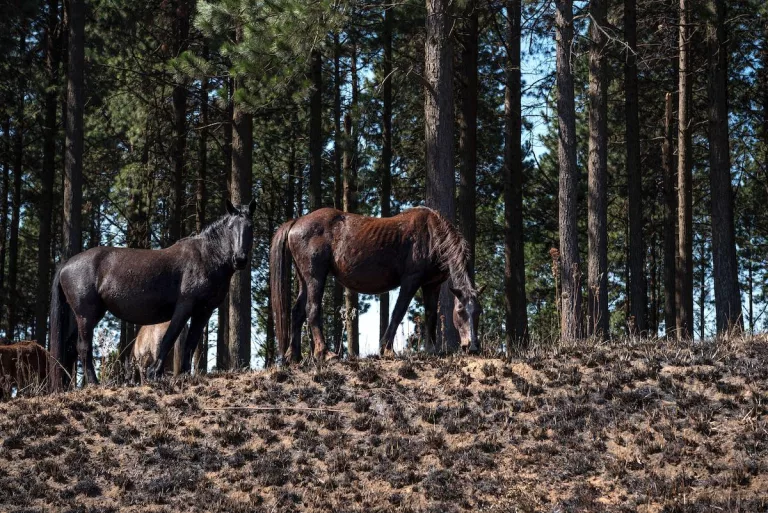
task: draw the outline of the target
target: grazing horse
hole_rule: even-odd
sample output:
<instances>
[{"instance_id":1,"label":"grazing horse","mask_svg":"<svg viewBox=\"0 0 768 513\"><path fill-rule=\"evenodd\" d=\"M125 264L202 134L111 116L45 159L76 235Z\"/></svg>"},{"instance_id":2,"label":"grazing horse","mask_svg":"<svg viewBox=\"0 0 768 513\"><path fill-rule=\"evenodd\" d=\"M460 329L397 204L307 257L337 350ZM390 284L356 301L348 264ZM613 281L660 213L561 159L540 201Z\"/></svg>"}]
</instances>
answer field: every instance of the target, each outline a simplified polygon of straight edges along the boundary
<instances>
[{"instance_id":1,"label":"grazing horse","mask_svg":"<svg viewBox=\"0 0 768 513\"><path fill-rule=\"evenodd\" d=\"M155 363L159 357L160 345L164 335L167 331L171 321L159 324L142 326L139 331L131 351L131 364L130 368L138 372L140 383L145 383L146 370L149 366ZM182 330L177 340L180 348L185 348L188 332L186 324ZM164 371L173 372L173 359L167 357L164 363Z\"/></svg>"},{"instance_id":2,"label":"grazing horse","mask_svg":"<svg viewBox=\"0 0 768 513\"><path fill-rule=\"evenodd\" d=\"M383 354L391 353L396 331L413 297L420 287L423 291L426 319L425 347L435 347L438 316L437 310L441 284L450 278L452 283L451 292L455 295L453 317L460 336L462 348L474 352L478 351L477 331L481 310L476 291L467 272L468 250L465 240L456 228L437 212L425 207L417 207L390 218L372 218L324 208L281 225L273 237L270 251L271 295L280 355L284 361L299 361L301 327L308 316L314 347L314 357L321 362L326 356L322 322L321 300L327 275L332 272L338 281L351 290L366 294L382 294L400 286L399 295L381 345ZM291 312L290 333L288 329L290 292L287 288L291 255L298 272L299 294Z\"/></svg>"},{"instance_id":3,"label":"grazing horse","mask_svg":"<svg viewBox=\"0 0 768 513\"><path fill-rule=\"evenodd\" d=\"M253 240L252 215L256 204L235 206L227 200L227 214L210 225L197 235L180 240L168 248L157 250L99 247L75 255L59 267L53 281L51 307L51 354L58 361L64 360L72 337L67 336L72 311L78 332L77 351L88 383L97 383L93 360L92 340L94 327L108 311L121 320L140 325L149 325L171 321L159 347L158 358L146 373L150 379L163 374L165 359L184 326L191 319L188 336L190 341L198 342L212 313L221 303L225 296L234 272L247 268ZM182 371L189 371L194 342L186 345L182 361ZM57 371L52 378L57 389L64 383Z\"/></svg>"},{"instance_id":4,"label":"grazing horse","mask_svg":"<svg viewBox=\"0 0 768 513\"><path fill-rule=\"evenodd\" d=\"M32 341L23 341L9 345L0 345L0 397L10 393L11 389L15 386L18 390L30 384L43 383L48 376L49 357L48 353L43 347Z\"/></svg>"}]
</instances>

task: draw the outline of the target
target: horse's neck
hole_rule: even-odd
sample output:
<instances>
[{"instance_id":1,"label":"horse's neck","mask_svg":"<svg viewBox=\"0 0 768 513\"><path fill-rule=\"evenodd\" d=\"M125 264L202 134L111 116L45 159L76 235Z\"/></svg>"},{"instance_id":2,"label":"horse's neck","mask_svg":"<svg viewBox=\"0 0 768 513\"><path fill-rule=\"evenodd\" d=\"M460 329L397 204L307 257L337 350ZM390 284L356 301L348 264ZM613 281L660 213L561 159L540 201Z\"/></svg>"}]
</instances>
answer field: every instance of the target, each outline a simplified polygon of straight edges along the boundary
<instances>
[{"instance_id":1,"label":"horse's neck","mask_svg":"<svg viewBox=\"0 0 768 513\"><path fill-rule=\"evenodd\" d=\"M228 257L229 251L220 244L221 240L202 239L202 249L201 254L206 266L209 270L213 270L226 273L228 270L231 274L234 272Z\"/></svg>"}]
</instances>

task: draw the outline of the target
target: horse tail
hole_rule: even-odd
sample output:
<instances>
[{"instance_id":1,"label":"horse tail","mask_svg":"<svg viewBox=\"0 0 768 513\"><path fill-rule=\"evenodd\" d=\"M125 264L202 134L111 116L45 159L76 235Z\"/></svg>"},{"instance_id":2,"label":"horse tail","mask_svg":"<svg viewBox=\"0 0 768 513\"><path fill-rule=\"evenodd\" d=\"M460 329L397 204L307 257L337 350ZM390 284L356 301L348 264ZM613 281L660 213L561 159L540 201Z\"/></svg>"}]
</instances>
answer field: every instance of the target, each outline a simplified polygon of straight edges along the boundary
<instances>
[{"instance_id":1,"label":"horse tail","mask_svg":"<svg viewBox=\"0 0 768 513\"><path fill-rule=\"evenodd\" d=\"M52 391L58 391L63 389L65 384L67 356L70 352L67 345L71 338L70 333L71 329L69 325L72 314L71 308L67 302L60 284L60 275L63 265L60 265L54 276L51 293L50 316L50 358L49 378Z\"/></svg>"},{"instance_id":2,"label":"horse tail","mask_svg":"<svg viewBox=\"0 0 768 513\"><path fill-rule=\"evenodd\" d=\"M290 220L281 225L276 232L271 241L270 254L270 291L277 343L280 355L284 357L290 342L289 318L290 306L290 270L291 254L287 243L288 235L296 220Z\"/></svg>"}]
</instances>

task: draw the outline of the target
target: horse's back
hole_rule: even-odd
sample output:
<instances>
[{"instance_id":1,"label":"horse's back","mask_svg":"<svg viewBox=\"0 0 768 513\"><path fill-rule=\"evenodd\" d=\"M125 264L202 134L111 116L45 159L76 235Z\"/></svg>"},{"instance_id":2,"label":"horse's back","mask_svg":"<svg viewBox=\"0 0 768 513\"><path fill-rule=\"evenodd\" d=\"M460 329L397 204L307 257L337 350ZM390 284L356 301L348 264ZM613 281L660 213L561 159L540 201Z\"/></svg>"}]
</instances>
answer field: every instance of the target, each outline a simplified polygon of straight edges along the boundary
<instances>
[{"instance_id":1,"label":"horse's back","mask_svg":"<svg viewBox=\"0 0 768 513\"><path fill-rule=\"evenodd\" d=\"M379 294L400 286L403 276L412 272L418 267L429 266L429 232L430 218L435 213L429 208L415 208L389 218L377 218L348 213L330 208L320 209L298 219L291 229L288 240L294 259L299 267L314 275L323 274L323 265L338 278L345 287L362 293Z\"/></svg>"},{"instance_id":2,"label":"horse's back","mask_svg":"<svg viewBox=\"0 0 768 513\"><path fill-rule=\"evenodd\" d=\"M106 310L123 320L142 325L150 325L170 320L177 301L186 270L194 268L194 251L188 250L189 243L177 244L163 250L154 250L127 248L97 247L76 255L66 262L61 270L60 282L74 311ZM126 291L137 291L142 293L126 293Z\"/></svg>"}]
</instances>

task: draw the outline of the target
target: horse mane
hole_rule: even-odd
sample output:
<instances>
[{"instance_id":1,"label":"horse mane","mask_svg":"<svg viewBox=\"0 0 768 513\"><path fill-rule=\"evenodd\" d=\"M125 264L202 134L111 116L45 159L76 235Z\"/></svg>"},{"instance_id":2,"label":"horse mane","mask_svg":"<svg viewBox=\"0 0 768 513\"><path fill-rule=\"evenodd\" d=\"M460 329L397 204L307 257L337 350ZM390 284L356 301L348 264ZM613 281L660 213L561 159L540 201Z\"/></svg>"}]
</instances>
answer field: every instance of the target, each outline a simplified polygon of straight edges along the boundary
<instances>
[{"instance_id":1,"label":"horse mane","mask_svg":"<svg viewBox=\"0 0 768 513\"><path fill-rule=\"evenodd\" d=\"M432 209L428 209L433 214L436 221L430 239L430 255L436 259L442 269L448 272L454 287L469 295L475 294L475 290L467 271L470 258L469 246L466 240L456 227L438 212Z\"/></svg>"},{"instance_id":2,"label":"horse mane","mask_svg":"<svg viewBox=\"0 0 768 513\"><path fill-rule=\"evenodd\" d=\"M227 221L230 215L226 214L208 225L198 234L190 238L200 239L206 244L210 246L216 256L224 260L228 259L227 251L229 244L229 235L224 229Z\"/></svg>"}]
</instances>

